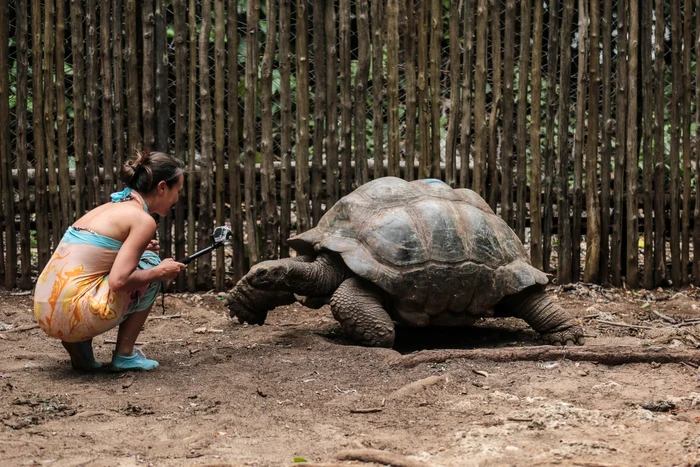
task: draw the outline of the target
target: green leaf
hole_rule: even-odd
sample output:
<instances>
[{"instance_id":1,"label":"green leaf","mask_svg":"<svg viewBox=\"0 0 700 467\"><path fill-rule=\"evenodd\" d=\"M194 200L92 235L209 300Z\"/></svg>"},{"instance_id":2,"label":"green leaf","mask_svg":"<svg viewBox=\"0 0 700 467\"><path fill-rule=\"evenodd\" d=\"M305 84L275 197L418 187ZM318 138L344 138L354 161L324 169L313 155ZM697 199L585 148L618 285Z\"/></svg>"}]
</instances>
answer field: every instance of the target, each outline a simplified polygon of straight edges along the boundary
<instances>
[{"instance_id":1,"label":"green leaf","mask_svg":"<svg viewBox=\"0 0 700 467\"><path fill-rule=\"evenodd\" d=\"M293 460L294 463L301 463L308 462L308 460L306 458L302 457L294 457Z\"/></svg>"},{"instance_id":2,"label":"green leaf","mask_svg":"<svg viewBox=\"0 0 700 467\"><path fill-rule=\"evenodd\" d=\"M641 309L644 309L650 307L650 303L649 302L645 302L641 307Z\"/></svg>"}]
</instances>

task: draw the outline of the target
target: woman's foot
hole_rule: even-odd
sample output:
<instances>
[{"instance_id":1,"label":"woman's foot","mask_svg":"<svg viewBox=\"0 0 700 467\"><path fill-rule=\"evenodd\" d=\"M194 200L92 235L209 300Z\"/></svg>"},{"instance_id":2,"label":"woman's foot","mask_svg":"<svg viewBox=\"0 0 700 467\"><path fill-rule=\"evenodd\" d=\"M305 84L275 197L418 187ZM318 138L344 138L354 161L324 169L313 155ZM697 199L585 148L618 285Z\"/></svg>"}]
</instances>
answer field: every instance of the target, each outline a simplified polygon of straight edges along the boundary
<instances>
[{"instance_id":1,"label":"woman's foot","mask_svg":"<svg viewBox=\"0 0 700 467\"><path fill-rule=\"evenodd\" d=\"M154 360L147 359L144 354L140 349L135 349L134 355L129 356L125 356L114 353L110 367L111 370L116 372L125 371L149 371L158 367L159 363Z\"/></svg>"},{"instance_id":2,"label":"woman's foot","mask_svg":"<svg viewBox=\"0 0 700 467\"><path fill-rule=\"evenodd\" d=\"M62 341L62 344L69 354L71 358L72 367L77 370L84 371L93 371L101 369L103 365L95 360L92 345L92 338L91 340L80 342L70 342Z\"/></svg>"}]
</instances>

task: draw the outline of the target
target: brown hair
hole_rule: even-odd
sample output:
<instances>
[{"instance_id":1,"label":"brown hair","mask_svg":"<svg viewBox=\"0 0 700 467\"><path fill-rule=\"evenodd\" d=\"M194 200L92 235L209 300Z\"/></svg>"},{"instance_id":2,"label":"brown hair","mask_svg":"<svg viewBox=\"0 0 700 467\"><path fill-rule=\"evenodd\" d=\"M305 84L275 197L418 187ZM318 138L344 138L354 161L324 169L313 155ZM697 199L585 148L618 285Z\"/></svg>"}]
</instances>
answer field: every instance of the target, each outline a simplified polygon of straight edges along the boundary
<instances>
[{"instance_id":1,"label":"brown hair","mask_svg":"<svg viewBox=\"0 0 700 467\"><path fill-rule=\"evenodd\" d=\"M185 167L183 162L179 159L165 153L159 152L144 153L138 152L135 161L127 161L121 170L120 177L123 182L129 187L141 193L147 193L157 186L160 181L165 181L168 187L172 187L177 181L180 175L185 173Z\"/></svg>"}]
</instances>

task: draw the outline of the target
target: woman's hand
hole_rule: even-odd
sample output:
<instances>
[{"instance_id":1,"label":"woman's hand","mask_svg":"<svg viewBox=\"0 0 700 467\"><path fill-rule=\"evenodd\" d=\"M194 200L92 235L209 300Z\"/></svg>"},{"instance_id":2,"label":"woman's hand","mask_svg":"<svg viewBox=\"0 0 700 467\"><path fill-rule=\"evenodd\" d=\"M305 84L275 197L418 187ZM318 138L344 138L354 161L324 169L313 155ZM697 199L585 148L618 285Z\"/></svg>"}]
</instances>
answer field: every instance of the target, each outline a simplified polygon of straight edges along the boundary
<instances>
[{"instance_id":1,"label":"woman's hand","mask_svg":"<svg viewBox=\"0 0 700 467\"><path fill-rule=\"evenodd\" d=\"M157 266L160 270L162 274L162 280L166 281L170 281L177 277L181 270L183 270L186 266L182 263L177 262L170 258L166 258Z\"/></svg>"},{"instance_id":2,"label":"woman's hand","mask_svg":"<svg viewBox=\"0 0 700 467\"><path fill-rule=\"evenodd\" d=\"M159 246L159 242L157 240L153 239L152 241L151 239L145 251L158 252L160 248Z\"/></svg>"}]
</instances>

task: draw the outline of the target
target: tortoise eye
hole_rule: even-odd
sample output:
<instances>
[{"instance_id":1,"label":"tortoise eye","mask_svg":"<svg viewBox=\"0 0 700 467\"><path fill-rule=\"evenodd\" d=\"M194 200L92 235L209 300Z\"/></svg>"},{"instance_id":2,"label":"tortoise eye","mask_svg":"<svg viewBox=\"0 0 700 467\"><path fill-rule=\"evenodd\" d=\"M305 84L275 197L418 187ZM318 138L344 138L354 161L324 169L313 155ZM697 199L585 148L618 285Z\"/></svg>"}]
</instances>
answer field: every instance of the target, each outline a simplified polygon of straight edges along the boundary
<instances>
[{"instance_id":1,"label":"tortoise eye","mask_svg":"<svg viewBox=\"0 0 700 467\"><path fill-rule=\"evenodd\" d=\"M259 269L261 270L256 271L256 276L261 277L265 275L267 271L263 269Z\"/></svg>"}]
</instances>

